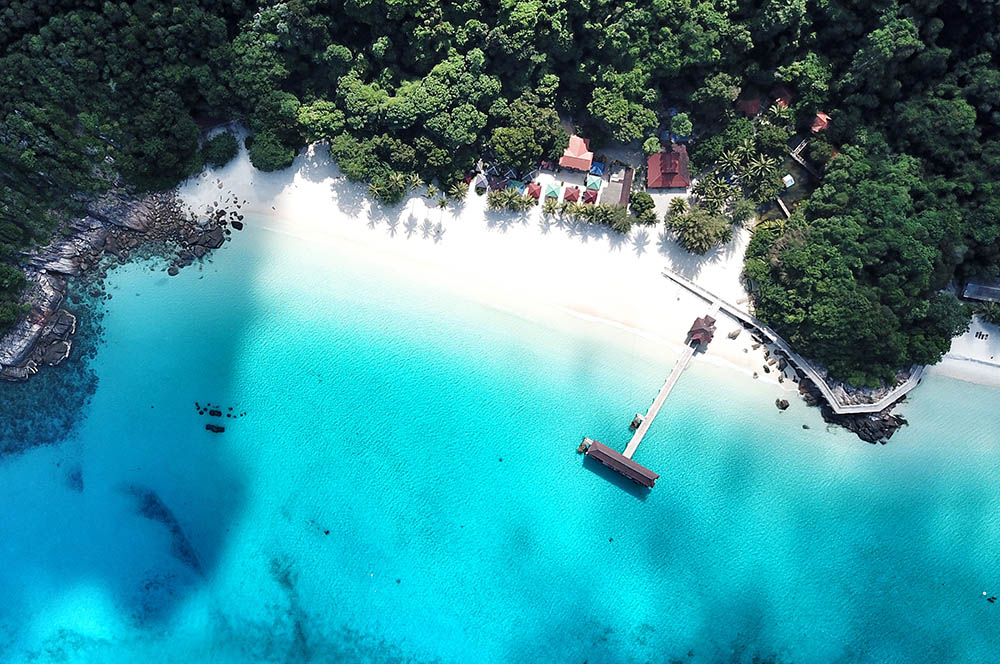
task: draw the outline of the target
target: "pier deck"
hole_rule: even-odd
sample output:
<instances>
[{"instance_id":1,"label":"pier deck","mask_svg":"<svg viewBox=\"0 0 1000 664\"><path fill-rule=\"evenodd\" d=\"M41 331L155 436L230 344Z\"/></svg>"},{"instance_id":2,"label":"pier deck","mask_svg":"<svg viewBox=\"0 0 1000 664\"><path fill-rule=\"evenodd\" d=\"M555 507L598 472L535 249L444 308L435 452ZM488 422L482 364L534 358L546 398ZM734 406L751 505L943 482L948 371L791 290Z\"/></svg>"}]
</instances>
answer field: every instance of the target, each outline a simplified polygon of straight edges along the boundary
<instances>
[{"instance_id":1,"label":"pier deck","mask_svg":"<svg viewBox=\"0 0 1000 664\"><path fill-rule=\"evenodd\" d=\"M674 366L650 407L642 419L625 450L623 456L630 459L638 447L653 421L666 400L681 374L687 366L694 354L696 347L689 344Z\"/></svg>"}]
</instances>

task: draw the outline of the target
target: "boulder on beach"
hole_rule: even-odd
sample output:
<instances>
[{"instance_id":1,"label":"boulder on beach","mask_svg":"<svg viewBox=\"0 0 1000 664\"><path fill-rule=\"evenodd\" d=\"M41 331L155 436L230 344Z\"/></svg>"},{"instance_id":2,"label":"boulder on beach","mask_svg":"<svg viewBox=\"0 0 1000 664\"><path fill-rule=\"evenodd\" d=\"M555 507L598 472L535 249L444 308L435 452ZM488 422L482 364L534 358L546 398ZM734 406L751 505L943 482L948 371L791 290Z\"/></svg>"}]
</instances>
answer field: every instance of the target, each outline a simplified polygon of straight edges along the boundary
<instances>
[{"instance_id":1,"label":"boulder on beach","mask_svg":"<svg viewBox=\"0 0 1000 664\"><path fill-rule=\"evenodd\" d=\"M778 398L780 399L776 399L775 404L778 409L783 411L787 409L790 404L788 400Z\"/></svg>"}]
</instances>

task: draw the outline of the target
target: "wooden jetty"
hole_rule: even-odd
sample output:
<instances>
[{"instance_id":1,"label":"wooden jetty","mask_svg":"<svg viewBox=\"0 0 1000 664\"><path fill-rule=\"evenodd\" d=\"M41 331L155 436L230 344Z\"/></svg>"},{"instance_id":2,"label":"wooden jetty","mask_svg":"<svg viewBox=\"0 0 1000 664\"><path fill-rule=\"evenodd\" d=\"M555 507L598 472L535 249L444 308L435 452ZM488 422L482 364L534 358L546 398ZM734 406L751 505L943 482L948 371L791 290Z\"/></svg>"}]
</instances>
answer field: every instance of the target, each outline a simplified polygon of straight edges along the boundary
<instances>
[{"instance_id":1,"label":"wooden jetty","mask_svg":"<svg viewBox=\"0 0 1000 664\"><path fill-rule=\"evenodd\" d=\"M584 438L577 451L596 458L605 465L628 477L638 484L651 488L659 476L647 468L633 461L632 457L682 373L697 350L704 348L714 337L716 319L712 316L718 312L718 305L714 305L710 314L695 320L688 333L685 350L677 361L647 412L636 414L630 425L634 433L624 452L620 453L601 443L588 438Z\"/></svg>"},{"instance_id":2,"label":"wooden jetty","mask_svg":"<svg viewBox=\"0 0 1000 664\"><path fill-rule=\"evenodd\" d=\"M714 335L715 327L715 318L711 315L707 315L696 320L689 331L687 340L688 344L683 353L674 366L649 409L643 416L623 454L627 458L631 458L641 442L667 398L679 379L682 372L686 369L696 350L708 344ZM717 312L717 307L713 307L713 313Z\"/></svg>"}]
</instances>

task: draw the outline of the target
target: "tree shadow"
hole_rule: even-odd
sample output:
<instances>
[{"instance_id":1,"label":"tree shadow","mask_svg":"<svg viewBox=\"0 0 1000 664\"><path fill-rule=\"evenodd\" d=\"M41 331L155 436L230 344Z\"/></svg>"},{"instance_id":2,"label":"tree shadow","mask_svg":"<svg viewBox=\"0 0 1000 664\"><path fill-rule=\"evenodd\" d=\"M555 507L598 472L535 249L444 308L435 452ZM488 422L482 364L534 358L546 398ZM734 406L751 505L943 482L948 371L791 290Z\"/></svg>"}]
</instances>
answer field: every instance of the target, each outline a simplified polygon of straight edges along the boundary
<instances>
[{"instance_id":1,"label":"tree shadow","mask_svg":"<svg viewBox=\"0 0 1000 664\"><path fill-rule=\"evenodd\" d=\"M640 257L645 253L646 249L650 243L649 233L644 229L642 229L632 237L632 242L635 254Z\"/></svg>"}]
</instances>

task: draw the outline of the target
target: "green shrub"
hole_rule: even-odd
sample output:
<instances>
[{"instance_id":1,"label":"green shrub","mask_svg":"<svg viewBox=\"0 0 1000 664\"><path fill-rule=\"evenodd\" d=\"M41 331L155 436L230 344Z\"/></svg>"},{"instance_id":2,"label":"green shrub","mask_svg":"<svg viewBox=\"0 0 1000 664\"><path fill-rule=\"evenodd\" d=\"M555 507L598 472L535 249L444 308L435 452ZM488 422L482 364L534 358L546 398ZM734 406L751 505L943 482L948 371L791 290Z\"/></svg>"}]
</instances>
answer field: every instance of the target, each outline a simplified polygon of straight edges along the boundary
<instances>
[{"instance_id":1,"label":"green shrub","mask_svg":"<svg viewBox=\"0 0 1000 664\"><path fill-rule=\"evenodd\" d=\"M201 149L204 162L207 166L217 167L225 165L235 157L238 151L238 146L236 137L231 131L225 131L216 134L206 140L203 144Z\"/></svg>"}]
</instances>

